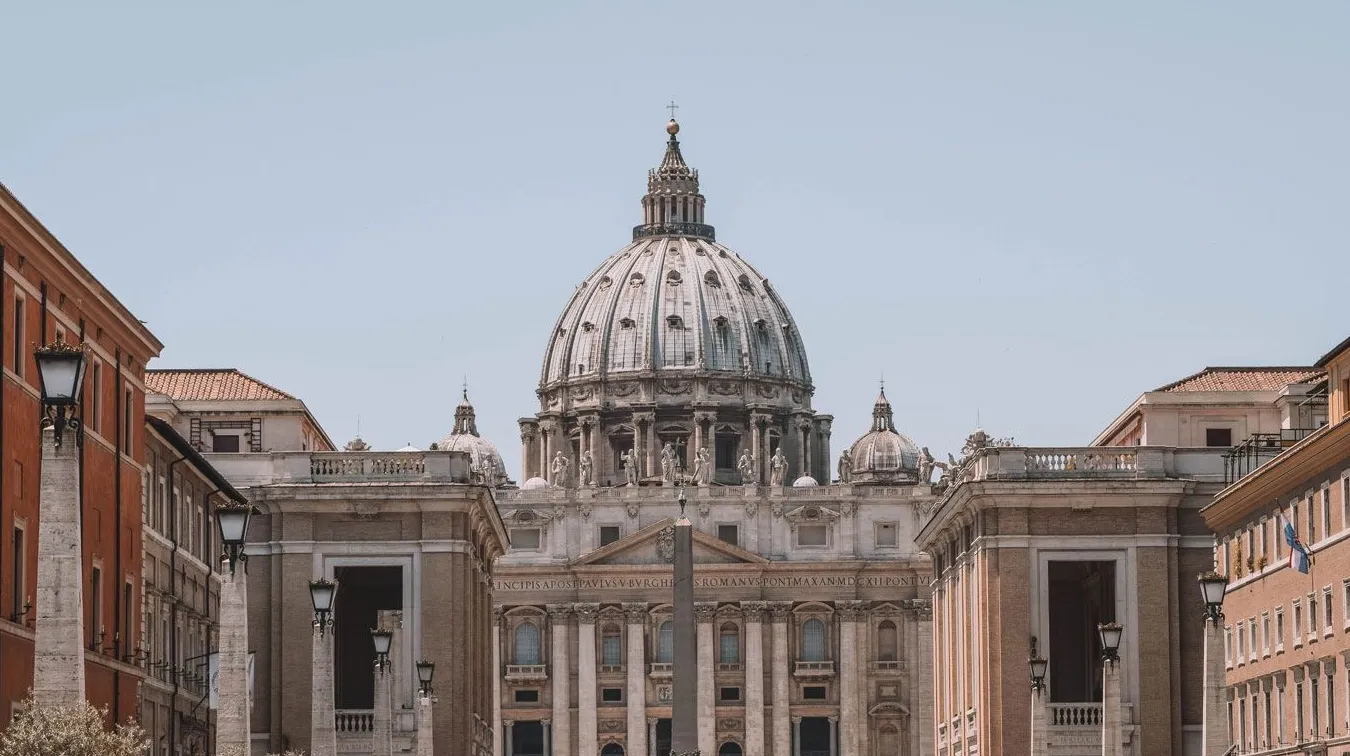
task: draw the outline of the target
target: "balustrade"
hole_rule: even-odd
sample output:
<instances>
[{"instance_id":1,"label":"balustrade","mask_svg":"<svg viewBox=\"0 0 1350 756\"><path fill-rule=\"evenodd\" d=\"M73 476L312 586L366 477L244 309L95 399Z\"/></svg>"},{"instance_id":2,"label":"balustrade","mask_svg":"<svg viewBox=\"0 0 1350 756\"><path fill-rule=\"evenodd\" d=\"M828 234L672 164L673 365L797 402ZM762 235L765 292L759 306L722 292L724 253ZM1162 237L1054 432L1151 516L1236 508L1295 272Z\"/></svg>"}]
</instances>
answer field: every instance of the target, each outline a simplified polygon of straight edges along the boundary
<instances>
[{"instance_id":1,"label":"balustrade","mask_svg":"<svg viewBox=\"0 0 1350 756\"><path fill-rule=\"evenodd\" d=\"M834 675L834 660L826 661L796 661L794 669L794 676L799 677L811 678L830 677Z\"/></svg>"},{"instance_id":2,"label":"balustrade","mask_svg":"<svg viewBox=\"0 0 1350 756\"><path fill-rule=\"evenodd\" d=\"M1136 452L1117 452L1041 450L1027 449L1025 459L1025 469L1027 473L1056 473L1133 472L1138 470L1138 458Z\"/></svg>"},{"instance_id":3,"label":"balustrade","mask_svg":"<svg viewBox=\"0 0 1350 756\"><path fill-rule=\"evenodd\" d=\"M1051 726L1062 727L1085 727L1089 726L1100 727L1102 722L1102 703L1087 702L1087 703L1049 703L1049 722Z\"/></svg>"},{"instance_id":4,"label":"balustrade","mask_svg":"<svg viewBox=\"0 0 1350 756\"><path fill-rule=\"evenodd\" d=\"M341 709L335 711L335 728L338 733L346 733L357 732L365 733L373 731L373 710L359 710Z\"/></svg>"}]
</instances>

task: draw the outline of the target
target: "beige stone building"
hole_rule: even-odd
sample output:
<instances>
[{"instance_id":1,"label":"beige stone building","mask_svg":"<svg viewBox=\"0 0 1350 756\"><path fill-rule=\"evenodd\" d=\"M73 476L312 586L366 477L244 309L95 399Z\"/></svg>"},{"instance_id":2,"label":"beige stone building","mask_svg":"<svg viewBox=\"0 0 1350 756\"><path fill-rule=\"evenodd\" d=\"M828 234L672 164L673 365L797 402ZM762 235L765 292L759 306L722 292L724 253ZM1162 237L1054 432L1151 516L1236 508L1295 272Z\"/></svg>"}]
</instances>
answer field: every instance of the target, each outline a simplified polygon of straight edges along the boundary
<instances>
[{"instance_id":1,"label":"beige stone building","mask_svg":"<svg viewBox=\"0 0 1350 756\"><path fill-rule=\"evenodd\" d=\"M931 456L897 431L884 391L873 406L872 430L845 450L832 485L831 416L815 412L805 347L785 303L762 273L714 238L695 171L685 164L672 120L663 161L650 174L634 239L582 279L549 337L538 392L540 412L521 421L523 487L499 492L499 502L512 544L494 579L498 754L667 756L671 741L673 524L683 489L695 531L695 592L697 604L699 747L704 754L802 756L931 754L929 564L912 544L933 495Z\"/></svg>"}]
</instances>

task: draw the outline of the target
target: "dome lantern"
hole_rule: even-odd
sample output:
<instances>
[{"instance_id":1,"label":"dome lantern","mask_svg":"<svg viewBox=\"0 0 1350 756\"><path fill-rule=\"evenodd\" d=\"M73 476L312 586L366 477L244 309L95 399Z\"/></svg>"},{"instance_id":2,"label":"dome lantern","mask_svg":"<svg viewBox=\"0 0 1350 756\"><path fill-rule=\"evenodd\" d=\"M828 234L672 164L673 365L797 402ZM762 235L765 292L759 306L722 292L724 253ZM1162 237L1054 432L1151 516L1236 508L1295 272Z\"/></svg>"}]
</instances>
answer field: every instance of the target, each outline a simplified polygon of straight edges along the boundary
<instances>
[{"instance_id":1,"label":"dome lantern","mask_svg":"<svg viewBox=\"0 0 1350 756\"><path fill-rule=\"evenodd\" d=\"M677 135L680 130L680 124L672 117L665 128L669 136L663 158L658 167L649 171L647 192L642 199L643 223L633 229L633 240L651 236L674 235L715 240L715 229L704 222L705 198L700 194L698 171L689 167L682 156Z\"/></svg>"}]
</instances>

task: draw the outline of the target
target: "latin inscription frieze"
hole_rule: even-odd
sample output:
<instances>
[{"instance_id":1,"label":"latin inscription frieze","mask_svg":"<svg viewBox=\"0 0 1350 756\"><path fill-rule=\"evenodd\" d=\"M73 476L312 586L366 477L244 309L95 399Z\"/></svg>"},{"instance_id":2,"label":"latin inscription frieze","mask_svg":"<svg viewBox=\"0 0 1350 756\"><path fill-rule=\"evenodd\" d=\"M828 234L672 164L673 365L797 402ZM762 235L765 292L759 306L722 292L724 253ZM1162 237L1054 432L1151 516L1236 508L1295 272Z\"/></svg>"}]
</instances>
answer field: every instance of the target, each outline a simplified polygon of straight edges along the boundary
<instances>
[{"instance_id":1,"label":"latin inscription frieze","mask_svg":"<svg viewBox=\"0 0 1350 756\"><path fill-rule=\"evenodd\" d=\"M855 576L849 575L771 576L694 576L695 588L888 588L911 587L919 584L915 576ZM666 589L673 588L673 578L668 576L643 577L559 578L499 578L494 581L495 591L564 591Z\"/></svg>"}]
</instances>

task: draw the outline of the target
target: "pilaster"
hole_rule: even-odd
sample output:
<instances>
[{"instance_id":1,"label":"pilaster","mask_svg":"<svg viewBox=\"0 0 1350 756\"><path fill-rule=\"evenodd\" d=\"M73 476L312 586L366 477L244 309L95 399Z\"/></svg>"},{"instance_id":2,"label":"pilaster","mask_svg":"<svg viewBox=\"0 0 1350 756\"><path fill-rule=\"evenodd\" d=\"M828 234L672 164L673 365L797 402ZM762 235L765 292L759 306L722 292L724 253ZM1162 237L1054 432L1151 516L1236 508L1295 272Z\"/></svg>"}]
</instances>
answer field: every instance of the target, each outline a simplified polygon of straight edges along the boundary
<instances>
[{"instance_id":1,"label":"pilaster","mask_svg":"<svg viewBox=\"0 0 1350 756\"><path fill-rule=\"evenodd\" d=\"M701 753L712 754L716 752L715 669L714 655L717 651L714 641L713 624L716 614L717 604L713 602L700 602L695 604L695 617L697 625L698 652L697 657L698 680L697 695L698 729L698 745Z\"/></svg>"},{"instance_id":2,"label":"pilaster","mask_svg":"<svg viewBox=\"0 0 1350 756\"><path fill-rule=\"evenodd\" d=\"M597 707L596 703L597 685L595 622L599 606L593 603L579 603L573 605L578 625L578 754L598 754Z\"/></svg>"},{"instance_id":3,"label":"pilaster","mask_svg":"<svg viewBox=\"0 0 1350 756\"><path fill-rule=\"evenodd\" d=\"M552 735L556 750L561 754L570 753L572 739L571 734L570 668L568 623L572 608L566 605L555 604L547 606L552 635L550 677L552 686L551 693L553 730Z\"/></svg>"},{"instance_id":4,"label":"pilaster","mask_svg":"<svg viewBox=\"0 0 1350 756\"><path fill-rule=\"evenodd\" d=\"M764 729L764 695L763 618L768 606L766 602L742 602L745 624L746 691L745 700L745 756L765 756Z\"/></svg>"},{"instance_id":5,"label":"pilaster","mask_svg":"<svg viewBox=\"0 0 1350 756\"><path fill-rule=\"evenodd\" d=\"M790 750L797 734L799 719L795 723L790 721L790 694L789 671L788 627L792 606L792 602L773 602L768 605L772 618L772 713L774 742L773 755L778 756L796 752Z\"/></svg>"},{"instance_id":6,"label":"pilaster","mask_svg":"<svg viewBox=\"0 0 1350 756\"><path fill-rule=\"evenodd\" d=\"M645 632L649 615L646 602L632 602L622 604L626 619L627 637L626 673L627 677L627 753L642 754L647 752L645 649Z\"/></svg>"}]
</instances>

